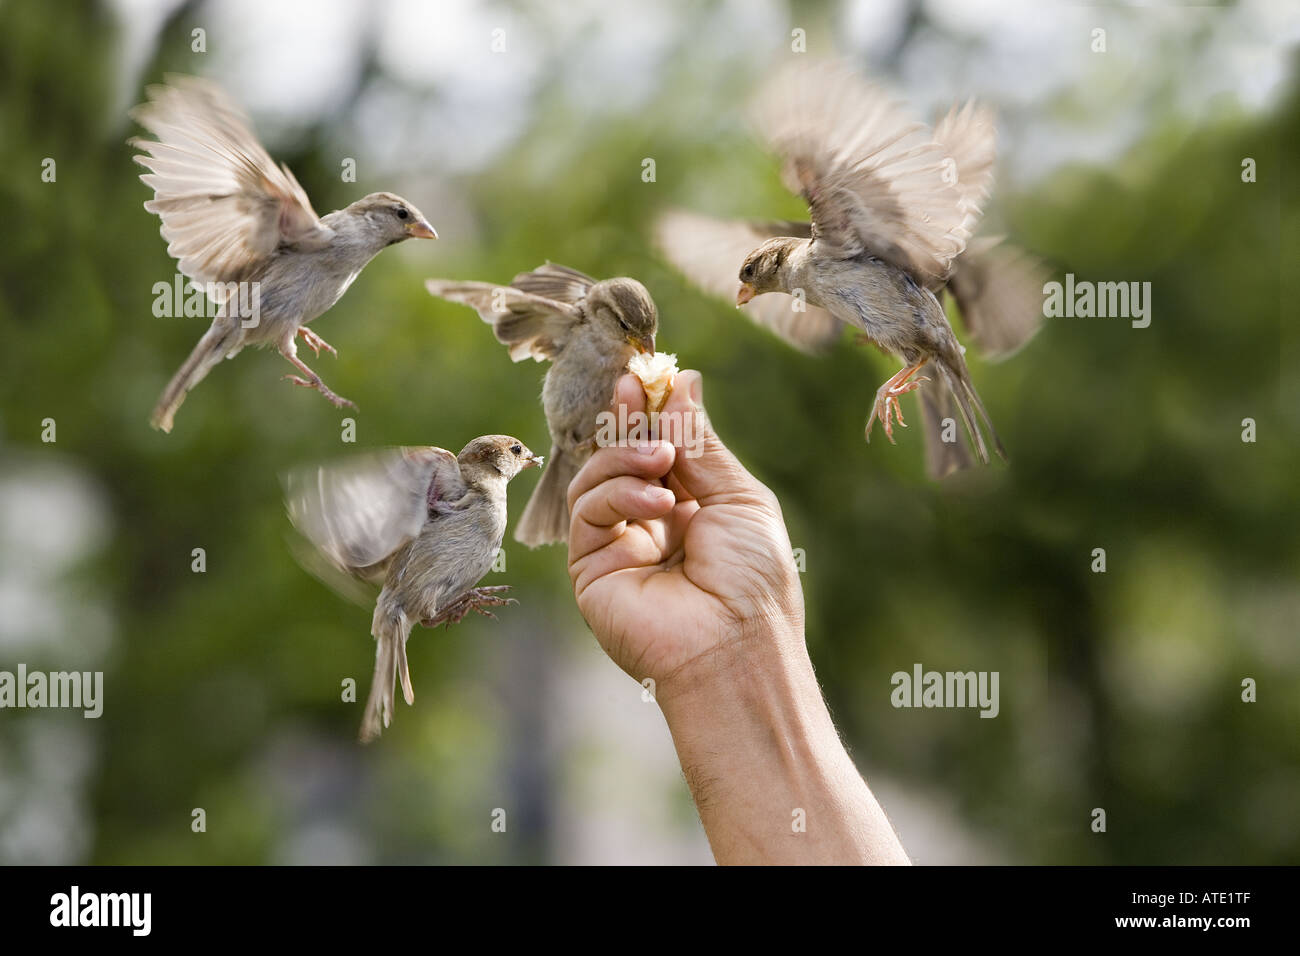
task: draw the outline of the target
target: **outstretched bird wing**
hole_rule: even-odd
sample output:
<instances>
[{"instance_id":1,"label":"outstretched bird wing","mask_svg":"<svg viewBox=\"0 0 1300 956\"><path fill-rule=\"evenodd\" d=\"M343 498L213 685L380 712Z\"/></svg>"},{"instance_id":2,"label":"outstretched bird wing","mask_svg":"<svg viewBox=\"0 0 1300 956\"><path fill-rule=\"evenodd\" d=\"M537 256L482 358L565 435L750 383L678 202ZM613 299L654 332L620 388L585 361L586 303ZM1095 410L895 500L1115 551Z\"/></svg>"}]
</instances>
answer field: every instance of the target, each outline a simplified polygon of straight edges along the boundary
<instances>
[{"instance_id":1,"label":"outstretched bird wing","mask_svg":"<svg viewBox=\"0 0 1300 956\"><path fill-rule=\"evenodd\" d=\"M134 160L150 171L140 176L156 196L144 204L146 209L162 218L161 232L182 274L202 283L243 281L255 274L270 254L283 244L311 248L323 246L334 235L313 210L307 195L286 165L277 166L253 133L246 116L215 84L193 77L168 77L168 84L148 88L148 101L132 110L132 117L158 139L133 138L129 143L142 151Z\"/></svg>"},{"instance_id":2,"label":"outstretched bird wing","mask_svg":"<svg viewBox=\"0 0 1300 956\"><path fill-rule=\"evenodd\" d=\"M755 101L755 119L762 136L783 161L785 184L809 203L815 237L831 251L846 258L867 254L902 268L928 286L941 285L967 242L978 214L958 185L957 163L921 123L912 119L881 89L862 80L848 68L833 62L807 65L796 64L776 74Z\"/></svg>"},{"instance_id":3,"label":"outstretched bird wing","mask_svg":"<svg viewBox=\"0 0 1300 956\"><path fill-rule=\"evenodd\" d=\"M583 320L582 301L594 280L575 270L549 263L532 272L519 274L508 287L488 283L434 279L426 280L426 287L432 295L469 306L477 311L482 319L493 327L497 339L508 347L511 360L518 362L530 357L537 361L551 360L563 349L573 328Z\"/></svg>"},{"instance_id":4,"label":"outstretched bird wing","mask_svg":"<svg viewBox=\"0 0 1300 956\"><path fill-rule=\"evenodd\" d=\"M996 360L1008 357L1032 338L1043 322L1043 286L1049 275L1047 267L1033 255L999 238L981 237L972 241L957 261L946 288L956 301L962 320L975 344L986 357Z\"/></svg>"},{"instance_id":5,"label":"outstretched bird wing","mask_svg":"<svg viewBox=\"0 0 1300 956\"><path fill-rule=\"evenodd\" d=\"M690 279L706 291L734 304L739 283L739 271L747 255L765 240L777 236L810 237L810 224L787 221L755 221L720 219L678 210L670 210L659 218L655 228L657 244L662 254ZM770 293L751 300L744 310L755 322L770 330L795 347L807 352L819 351L831 345L840 334L843 324L822 308L810 305L784 293Z\"/></svg>"}]
</instances>

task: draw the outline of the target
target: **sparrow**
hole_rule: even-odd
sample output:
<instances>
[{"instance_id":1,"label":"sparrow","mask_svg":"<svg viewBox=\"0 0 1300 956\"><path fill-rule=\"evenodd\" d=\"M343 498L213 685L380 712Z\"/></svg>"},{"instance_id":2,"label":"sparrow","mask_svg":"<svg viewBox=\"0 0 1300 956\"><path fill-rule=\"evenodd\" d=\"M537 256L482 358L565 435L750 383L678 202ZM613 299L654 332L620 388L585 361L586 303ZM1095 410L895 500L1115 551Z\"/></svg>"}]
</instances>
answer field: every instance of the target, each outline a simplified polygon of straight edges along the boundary
<instances>
[{"instance_id":1,"label":"sparrow","mask_svg":"<svg viewBox=\"0 0 1300 956\"><path fill-rule=\"evenodd\" d=\"M938 297L944 290L955 299L975 342L996 358L1012 353L1033 335L1041 322L1041 268L1034 259L997 239L971 240L991 189L996 146L992 111L971 101L953 109L930 130L907 115L888 95L839 64L823 63L780 72L756 100L755 115L761 136L783 161L783 180L808 204L811 222L723 220L674 209L659 217L656 241L668 260L704 289L731 298L755 320L801 350L815 352L833 343L846 325L858 330L862 339L901 359L904 366L879 388L866 428L868 441L876 418L893 444L893 419L905 427L898 399L930 379L916 376L928 364L940 379L939 388L922 391L930 474L938 478L972 461L965 447L941 441L939 422L960 416L974 451L985 465L990 459L982 424L999 456L1007 457L966 367L964 354Z\"/></svg>"},{"instance_id":2,"label":"sparrow","mask_svg":"<svg viewBox=\"0 0 1300 956\"><path fill-rule=\"evenodd\" d=\"M337 351L306 326L336 303L363 268L381 249L410 238L438 238L422 213L408 201L388 192L373 193L340 210L318 218L304 190L286 165L277 165L258 141L242 111L214 84L194 77L169 77L169 84L148 87L148 101L134 109L130 116L157 139L132 138L128 144L142 151L133 159L149 171L139 177L155 194L143 207L161 218L161 233L181 272L203 288L218 308L211 326L165 388L151 416L151 425L168 433L184 397L220 362L249 345L273 346L303 374L284 376L299 385L314 388L337 407L354 404L336 394L297 356L296 339L300 335L318 356L322 347L337 356Z\"/></svg>"},{"instance_id":3,"label":"sparrow","mask_svg":"<svg viewBox=\"0 0 1300 956\"><path fill-rule=\"evenodd\" d=\"M339 588L346 595L355 582L380 586L370 631L377 642L375 671L360 730L361 742L369 742L391 723L395 702L395 684L399 678L407 704L415 702L405 645L416 622L428 627L459 622L471 610L493 617L489 607L505 605L508 586L474 587L490 568L503 539L507 520L507 483L521 471L544 462L516 438L492 434L471 440L457 455L439 447L402 447L365 455L334 465L300 469L286 476L286 504L291 521L325 561L329 574L343 578Z\"/></svg>"},{"instance_id":4,"label":"sparrow","mask_svg":"<svg viewBox=\"0 0 1300 956\"><path fill-rule=\"evenodd\" d=\"M432 279L425 284L432 295L473 307L490 326L515 363L528 358L552 363L543 383L542 402L552 441L548 463L515 529L515 539L531 548L567 539L569 522L567 488L594 448L598 415L609 407L618 378L626 371L629 360L638 353L654 354L659 312L644 285L627 277L598 281L574 269L548 262L534 271L517 274L509 287L494 286L488 283Z\"/></svg>"}]
</instances>

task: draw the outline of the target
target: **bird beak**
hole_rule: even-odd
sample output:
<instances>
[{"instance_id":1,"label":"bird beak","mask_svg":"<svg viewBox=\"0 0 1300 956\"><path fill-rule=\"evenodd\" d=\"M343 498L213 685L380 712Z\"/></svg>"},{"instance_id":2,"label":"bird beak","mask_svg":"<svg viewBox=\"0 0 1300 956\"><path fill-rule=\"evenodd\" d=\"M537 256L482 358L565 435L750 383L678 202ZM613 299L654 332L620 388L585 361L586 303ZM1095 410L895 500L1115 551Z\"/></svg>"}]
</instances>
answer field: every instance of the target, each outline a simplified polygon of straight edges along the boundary
<instances>
[{"instance_id":1,"label":"bird beak","mask_svg":"<svg viewBox=\"0 0 1300 956\"><path fill-rule=\"evenodd\" d=\"M433 239L437 239L438 235L431 225L426 220L422 220L412 223L405 228L409 236L414 238Z\"/></svg>"},{"instance_id":2,"label":"bird beak","mask_svg":"<svg viewBox=\"0 0 1300 956\"><path fill-rule=\"evenodd\" d=\"M540 468L544 466L544 456L537 455L533 454L527 461L524 466L524 468L535 466Z\"/></svg>"},{"instance_id":3,"label":"bird beak","mask_svg":"<svg viewBox=\"0 0 1300 956\"><path fill-rule=\"evenodd\" d=\"M654 355L655 351L655 340L653 334L635 339L635 343L640 352Z\"/></svg>"},{"instance_id":4,"label":"bird beak","mask_svg":"<svg viewBox=\"0 0 1300 956\"><path fill-rule=\"evenodd\" d=\"M756 290L752 284L746 282L741 284L738 290L736 298L736 303L737 307L745 304L752 300L756 294Z\"/></svg>"}]
</instances>

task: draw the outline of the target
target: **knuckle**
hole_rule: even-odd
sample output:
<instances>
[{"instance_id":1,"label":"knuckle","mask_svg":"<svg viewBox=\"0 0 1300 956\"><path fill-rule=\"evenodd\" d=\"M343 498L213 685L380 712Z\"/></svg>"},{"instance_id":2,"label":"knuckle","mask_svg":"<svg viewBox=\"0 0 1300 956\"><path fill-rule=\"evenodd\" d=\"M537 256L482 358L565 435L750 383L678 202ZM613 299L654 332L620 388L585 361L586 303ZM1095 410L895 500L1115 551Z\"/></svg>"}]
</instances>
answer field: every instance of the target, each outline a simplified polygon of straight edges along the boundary
<instances>
[{"instance_id":1,"label":"knuckle","mask_svg":"<svg viewBox=\"0 0 1300 956\"><path fill-rule=\"evenodd\" d=\"M591 507L592 500L592 496L599 486L595 488L590 488L579 495L571 502L570 511L570 518L571 524L580 520L586 520L586 517Z\"/></svg>"}]
</instances>

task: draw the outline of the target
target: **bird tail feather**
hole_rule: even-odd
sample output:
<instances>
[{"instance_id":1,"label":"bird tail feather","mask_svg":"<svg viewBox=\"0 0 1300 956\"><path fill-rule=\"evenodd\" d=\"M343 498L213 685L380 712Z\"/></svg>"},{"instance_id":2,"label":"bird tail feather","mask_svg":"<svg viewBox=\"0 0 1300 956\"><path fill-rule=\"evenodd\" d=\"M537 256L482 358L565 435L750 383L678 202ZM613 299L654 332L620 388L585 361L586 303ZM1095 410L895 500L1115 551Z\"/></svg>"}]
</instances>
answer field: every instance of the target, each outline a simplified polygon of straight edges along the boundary
<instances>
[{"instance_id":1,"label":"bird tail feather","mask_svg":"<svg viewBox=\"0 0 1300 956\"><path fill-rule=\"evenodd\" d=\"M925 437L927 470L931 479L939 480L954 472L969 468L974 462L968 446L959 440L946 442L943 437L944 421L950 418L956 420L959 415L952 392L944 383L936 383L934 388L922 388L918 390L921 402L923 432Z\"/></svg>"},{"instance_id":2,"label":"bird tail feather","mask_svg":"<svg viewBox=\"0 0 1300 956\"><path fill-rule=\"evenodd\" d=\"M541 478L528 502L515 530L515 539L531 548L567 540L569 523L567 491L581 464L572 452L565 452L553 445Z\"/></svg>"},{"instance_id":3,"label":"bird tail feather","mask_svg":"<svg viewBox=\"0 0 1300 956\"><path fill-rule=\"evenodd\" d=\"M214 324L207 331L163 391L151 415L150 424L155 428L169 433L173 426L174 416L190 390L203 380L213 367L235 350L239 332L234 328L225 328Z\"/></svg>"},{"instance_id":4,"label":"bird tail feather","mask_svg":"<svg viewBox=\"0 0 1300 956\"><path fill-rule=\"evenodd\" d=\"M406 647L413 624L402 611L390 607L382 593L377 604L371 631L377 642L375 669L359 735L361 743L368 743L377 737L390 723L395 710L395 686L400 676L404 696L407 704L413 704L414 696L410 678Z\"/></svg>"},{"instance_id":5,"label":"bird tail feather","mask_svg":"<svg viewBox=\"0 0 1300 956\"><path fill-rule=\"evenodd\" d=\"M982 402L974 388L964 362L959 356L955 361L938 355L933 362L956 405L975 452L981 463L988 464L991 459L981 426L987 430L997 453L1003 460L1007 460L1007 454Z\"/></svg>"}]
</instances>

